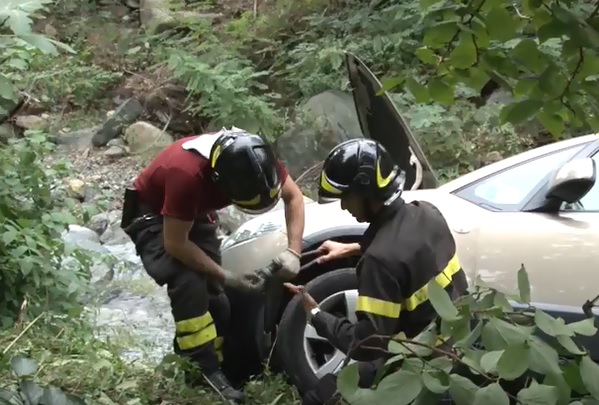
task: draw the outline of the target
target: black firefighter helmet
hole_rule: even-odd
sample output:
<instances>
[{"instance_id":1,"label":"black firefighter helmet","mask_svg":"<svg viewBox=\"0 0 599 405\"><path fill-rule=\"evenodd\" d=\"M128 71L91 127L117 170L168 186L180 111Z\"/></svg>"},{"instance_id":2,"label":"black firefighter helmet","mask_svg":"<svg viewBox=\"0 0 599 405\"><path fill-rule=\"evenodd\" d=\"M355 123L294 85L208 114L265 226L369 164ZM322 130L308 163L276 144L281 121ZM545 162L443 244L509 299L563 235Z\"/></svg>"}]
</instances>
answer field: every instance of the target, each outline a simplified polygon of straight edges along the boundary
<instances>
[{"instance_id":1,"label":"black firefighter helmet","mask_svg":"<svg viewBox=\"0 0 599 405\"><path fill-rule=\"evenodd\" d=\"M254 215L268 211L276 205L281 195L281 180L277 169L276 158L270 145L259 136L235 128L231 130L223 129L223 133L212 146L209 159L217 183L237 208L244 212Z\"/></svg>"},{"instance_id":2,"label":"black firefighter helmet","mask_svg":"<svg viewBox=\"0 0 599 405\"><path fill-rule=\"evenodd\" d=\"M341 198L348 193L356 194L370 200L386 202L394 197L398 197L402 191L405 178L404 174L394 162L390 155L380 143L371 139L359 138L346 141L333 148L325 160L321 173L318 194L319 203L327 203Z\"/></svg>"}]
</instances>

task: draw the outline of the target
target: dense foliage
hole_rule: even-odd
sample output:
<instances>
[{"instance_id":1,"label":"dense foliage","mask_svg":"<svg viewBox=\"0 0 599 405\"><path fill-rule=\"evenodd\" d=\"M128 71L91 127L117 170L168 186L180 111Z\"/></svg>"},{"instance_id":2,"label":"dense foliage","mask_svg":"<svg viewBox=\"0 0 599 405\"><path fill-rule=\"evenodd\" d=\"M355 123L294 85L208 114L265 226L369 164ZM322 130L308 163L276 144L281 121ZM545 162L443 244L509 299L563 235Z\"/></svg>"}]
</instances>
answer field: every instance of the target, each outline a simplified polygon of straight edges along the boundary
<instances>
[{"instance_id":1,"label":"dense foliage","mask_svg":"<svg viewBox=\"0 0 599 405\"><path fill-rule=\"evenodd\" d=\"M375 389L357 389L357 364L348 365L340 374L339 391L352 404L381 403L435 405L446 391L457 405L488 404L506 405L512 403L535 405L590 404L599 399L599 367L581 345L581 337L594 337L597 331L594 318L585 318L568 324L531 305L530 287L526 271L523 266L518 273L519 295L510 296L486 285L479 279L469 294L453 303L446 292L434 281L427 286L431 302L441 318L441 325L438 331L434 323L415 339L409 340L401 336L392 337L387 350L393 355L386 363L386 368L391 372L379 380ZM454 340L451 350L443 350L434 346L439 334Z\"/></svg>"},{"instance_id":2,"label":"dense foliage","mask_svg":"<svg viewBox=\"0 0 599 405\"><path fill-rule=\"evenodd\" d=\"M182 23L184 29L150 37L139 31L120 38L104 24L113 24L98 2L75 2L67 0L0 1L0 122L7 105L15 102L20 90L36 96L42 106L62 117L45 130L89 125L103 105L112 106L111 92L126 80L139 79L132 92L157 93L165 83L180 83L187 90L184 106L203 126L236 125L264 133L271 141L289 129L295 119L296 106L325 89L348 90L343 55L348 50L358 54L384 82L420 140L432 162L446 179L473 168L488 151L509 155L548 140L539 123L555 137L565 137L597 129L599 108L597 47L598 7L587 1L527 0L513 3L501 0L350 1L288 0L267 3L254 14L251 3L241 5L245 11L217 25ZM75 223L85 212L60 187L67 170L62 163L48 170L40 159L52 150L41 133L31 132L0 147L0 317L3 326L16 325L0 335L1 400L10 396L15 403L50 403L72 391L91 403L147 403L157 397L176 403L198 403L197 393L181 392L180 377L167 359L158 369L133 367L120 360L118 347L94 339L92 330L74 317L80 312L79 298L88 284L87 258L79 252L74 266L64 266L64 257L78 253L68 251L59 236L68 223ZM525 270L520 271L520 295L514 298L479 283L468 296L454 304L432 284L429 288L432 302L442 318L442 332L458 339L454 349L433 360L420 358L439 350L432 347L433 329L411 342L396 336L387 349L395 356L386 364L400 370L384 378L371 390L356 389L355 366L346 367L340 378L340 393L353 404L367 401L427 404L446 392L459 404L508 404L510 399L522 404L591 404L599 400L599 372L578 338L596 336L592 319L566 324L531 306ZM294 403L295 395L279 383L263 386L252 396L258 403ZM52 15L59 33L52 39L31 26L43 15ZM45 311L71 314L67 328L51 316L35 317ZM460 364L477 376L470 379L451 371ZM503 100L493 101L489 91L500 87ZM100 28L102 41L91 41L93 28ZM200 392L212 404L219 399ZM507 298L521 302L516 310Z\"/></svg>"}]
</instances>

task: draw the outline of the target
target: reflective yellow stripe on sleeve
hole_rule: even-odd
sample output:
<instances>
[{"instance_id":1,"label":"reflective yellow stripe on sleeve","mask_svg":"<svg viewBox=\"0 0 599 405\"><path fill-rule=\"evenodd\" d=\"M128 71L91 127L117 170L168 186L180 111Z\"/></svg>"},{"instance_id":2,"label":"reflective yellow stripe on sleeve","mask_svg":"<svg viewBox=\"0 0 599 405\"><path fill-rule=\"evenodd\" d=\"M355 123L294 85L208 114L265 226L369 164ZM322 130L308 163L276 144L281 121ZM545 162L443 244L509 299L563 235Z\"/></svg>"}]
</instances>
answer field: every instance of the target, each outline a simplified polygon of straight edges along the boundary
<instances>
[{"instance_id":1,"label":"reflective yellow stripe on sleeve","mask_svg":"<svg viewBox=\"0 0 599 405\"><path fill-rule=\"evenodd\" d=\"M446 288L452 281L453 276L461 270L461 267L456 253L448 263L444 270L435 277L436 282L443 288ZM427 285L425 285L404 301L405 309L411 311L415 310L420 305L428 300L428 290Z\"/></svg>"},{"instance_id":2,"label":"reflective yellow stripe on sleeve","mask_svg":"<svg viewBox=\"0 0 599 405\"><path fill-rule=\"evenodd\" d=\"M428 300L428 291L427 284L405 300L403 304L378 299L366 296L359 296L357 302L355 310L369 313L390 318L399 318L403 306L407 311L413 311L420 305ZM448 263L444 270L434 278L442 288L446 288L451 283L453 276L461 270L457 254L457 252Z\"/></svg>"},{"instance_id":3,"label":"reflective yellow stripe on sleeve","mask_svg":"<svg viewBox=\"0 0 599 405\"><path fill-rule=\"evenodd\" d=\"M360 295L357 301L355 310L369 313L390 318L399 318L401 310L401 304L393 302L385 301L370 297Z\"/></svg>"}]
</instances>

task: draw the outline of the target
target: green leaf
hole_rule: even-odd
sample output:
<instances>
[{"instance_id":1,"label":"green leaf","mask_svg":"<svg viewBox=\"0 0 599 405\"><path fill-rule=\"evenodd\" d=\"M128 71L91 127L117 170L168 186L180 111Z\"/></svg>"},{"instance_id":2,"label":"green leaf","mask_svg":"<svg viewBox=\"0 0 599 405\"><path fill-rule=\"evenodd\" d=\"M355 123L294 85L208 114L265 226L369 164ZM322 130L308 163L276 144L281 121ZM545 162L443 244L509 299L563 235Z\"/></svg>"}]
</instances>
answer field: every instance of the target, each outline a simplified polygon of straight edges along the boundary
<instances>
[{"instance_id":1,"label":"green leaf","mask_svg":"<svg viewBox=\"0 0 599 405\"><path fill-rule=\"evenodd\" d=\"M337 388L340 393L346 398L350 396L355 393L358 388L359 376L358 363L354 363L346 366L340 371L337 380Z\"/></svg>"},{"instance_id":2,"label":"green leaf","mask_svg":"<svg viewBox=\"0 0 599 405\"><path fill-rule=\"evenodd\" d=\"M428 9L432 6L444 0L420 0L420 6L422 11L426 11Z\"/></svg>"},{"instance_id":3,"label":"green leaf","mask_svg":"<svg viewBox=\"0 0 599 405\"><path fill-rule=\"evenodd\" d=\"M423 85L419 83L413 78L409 77L406 81L406 87L411 93L414 97L417 103L428 103L430 100L429 90Z\"/></svg>"},{"instance_id":4,"label":"green leaf","mask_svg":"<svg viewBox=\"0 0 599 405\"><path fill-rule=\"evenodd\" d=\"M438 372L431 373L423 372L422 375L422 381L424 386L430 391L437 394L441 394L445 392L449 389L449 384L450 380L447 374Z\"/></svg>"},{"instance_id":5,"label":"green leaf","mask_svg":"<svg viewBox=\"0 0 599 405\"><path fill-rule=\"evenodd\" d=\"M384 80L383 80L381 88L377 93L377 96L382 95L384 92L393 90L398 87L402 85L405 81L405 78L404 78L400 76L399 77L395 77Z\"/></svg>"},{"instance_id":6,"label":"green leaf","mask_svg":"<svg viewBox=\"0 0 599 405\"><path fill-rule=\"evenodd\" d=\"M513 113L508 117L508 121L514 123L521 122L533 116L539 108L534 100L527 100L514 104L514 108L523 109L518 113ZM531 290L527 272L523 264L522 265L517 274L518 286L520 297L522 303L530 303L531 299Z\"/></svg>"},{"instance_id":7,"label":"green leaf","mask_svg":"<svg viewBox=\"0 0 599 405\"><path fill-rule=\"evenodd\" d=\"M384 378L377 386L373 393L373 403L391 403L399 405L406 405L411 403L420 393L423 387L421 375L417 373L409 371L400 370Z\"/></svg>"},{"instance_id":8,"label":"green leaf","mask_svg":"<svg viewBox=\"0 0 599 405\"><path fill-rule=\"evenodd\" d=\"M54 55L58 54L57 50L53 43L46 36L34 33L29 33L25 34L21 34L19 37L31 45L35 47L45 54Z\"/></svg>"},{"instance_id":9,"label":"green leaf","mask_svg":"<svg viewBox=\"0 0 599 405\"><path fill-rule=\"evenodd\" d=\"M502 292L495 291L494 294L494 298L493 300L494 306L500 307L502 310L511 312L513 309L512 305L509 302L505 295L506 294L500 293Z\"/></svg>"},{"instance_id":10,"label":"green leaf","mask_svg":"<svg viewBox=\"0 0 599 405\"><path fill-rule=\"evenodd\" d=\"M437 313L442 319L450 321L458 319L458 311L447 292L439 285L435 279L432 279L427 285L429 299L433 307Z\"/></svg>"},{"instance_id":11,"label":"green leaf","mask_svg":"<svg viewBox=\"0 0 599 405\"><path fill-rule=\"evenodd\" d=\"M505 392L498 383L492 383L476 391L472 405L510 405L509 398Z\"/></svg>"},{"instance_id":12,"label":"green leaf","mask_svg":"<svg viewBox=\"0 0 599 405\"><path fill-rule=\"evenodd\" d=\"M439 49L444 47L453 37L458 30L457 21L444 21L435 25L427 30L424 36L423 41L423 45L435 49Z\"/></svg>"},{"instance_id":13,"label":"green leaf","mask_svg":"<svg viewBox=\"0 0 599 405\"><path fill-rule=\"evenodd\" d=\"M504 352L504 350L500 350L496 351L491 351L484 354L481 358L480 362L482 370L486 373L495 373L497 366L498 361Z\"/></svg>"},{"instance_id":14,"label":"green leaf","mask_svg":"<svg viewBox=\"0 0 599 405\"><path fill-rule=\"evenodd\" d=\"M16 98L16 94L14 91L14 87L12 83L7 77L2 74L0 74L0 98L2 98L8 100L15 100Z\"/></svg>"},{"instance_id":15,"label":"green leaf","mask_svg":"<svg viewBox=\"0 0 599 405\"><path fill-rule=\"evenodd\" d=\"M556 387L540 384L535 384L523 389L518 392L517 397L521 404L526 405L556 405L558 400L558 393Z\"/></svg>"},{"instance_id":16,"label":"green leaf","mask_svg":"<svg viewBox=\"0 0 599 405\"><path fill-rule=\"evenodd\" d=\"M456 342L455 345L457 347L464 348L468 348L474 344L480 337L482 332L483 326L483 321L478 321L476 325L470 332L466 337Z\"/></svg>"},{"instance_id":17,"label":"green leaf","mask_svg":"<svg viewBox=\"0 0 599 405\"><path fill-rule=\"evenodd\" d=\"M371 402L372 400L373 391L369 389L363 389L358 387L359 377L359 372L358 367L359 363L354 363L344 367L339 373L337 381L337 389L342 396L351 403L355 402L360 403L364 401Z\"/></svg>"},{"instance_id":18,"label":"green leaf","mask_svg":"<svg viewBox=\"0 0 599 405\"><path fill-rule=\"evenodd\" d=\"M14 373L19 377L30 376L36 373L38 366L37 362L35 360L25 357L20 356L16 356L11 359L11 368Z\"/></svg>"},{"instance_id":19,"label":"green leaf","mask_svg":"<svg viewBox=\"0 0 599 405\"><path fill-rule=\"evenodd\" d=\"M579 368L580 366L580 375L585 387L594 398L599 400L599 365L592 360L589 356L581 357Z\"/></svg>"},{"instance_id":20,"label":"green leaf","mask_svg":"<svg viewBox=\"0 0 599 405\"><path fill-rule=\"evenodd\" d=\"M535 314L535 323L538 328L545 333L550 336L554 337L558 335L572 336L573 332L567 328L564 320L560 318L557 319L548 314L541 310L536 309Z\"/></svg>"},{"instance_id":21,"label":"green leaf","mask_svg":"<svg viewBox=\"0 0 599 405\"><path fill-rule=\"evenodd\" d=\"M428 86L429 92L432 98L439 103L445 105L452 105L454 102L454 89L446 83L439 77L432 79Z\"/></svg>"},{"instance_id":22,"label":"green leaf","mask_svg":"<svg viewBox=\"0 0 599 405\"><path fill-rule=\"evenodd\" d=\"M507 123L518 124L528 120L536 114L543 105L541 101L531 99L527 99L522 101L510 104L504 106L500 112L500 118L502 122ZM521 295L521 303L527 303L530 301L524 301Z\"/></svg>"},{"instance_id":23,"label":"green leaf","mask_svg":"<svg viewBox=\"0 0 599 405\"><path fill-rule=\"evenodd\" d=\"M574 322L567 324L567 328L573 332L579 335L588 336L593 336L597 333L597 329L595 326L595 317L590 318L586 318L580 321Z\"/></svg>"},{"instance_id":24,"label":"green leaf","mask_svg":"<svg viewBox=\"0 0 599 405\"><path fill-rule=\"evenodd\" d=\"M557 114L551 113L542 110L537 113L536 117L545 128L556 138L561 136L565 129L565 124L563 118Z\"/></svg>"},{"instance_id":25,"label":"green leaf","mask_svg":"<svg viewBox=\"0 0 599 405\"><path fill-rule=\"evenodd\" d=\"M453 373L450 377L450 381L449 392L453 401L454 401L456 405L472 405L474 401L474 397L476 392L480 388L467 378Z\"/></svg>"},{"instance_id":26,"label":"green leaf","mask_svg":"<svg viewBox=\"0 0 599 405\"><path fill-rule=\"evenodd\" d=\"M469 68L476 63L477 59L477 49L473 39L473 36L470 34L462 32L458 43L455 47L450 54L449 58L449 62L456 68L461 69L465 69Z\"/></svg>"},{"instance_id":27,"label":"green leaf","mask_svg":"<svg viewBox=\"0 0 599 405\"><path fill-rule=\"evenodd\" d=\"M527 342L508 346L497 363L497 373L499 377L505 380L515 380L527 371L529 367L530 353L530 349Z\"/></svg>"},{"instance_id":28,"label":"green leaf","mask_svg":"<svg viewBox=\"0 0 599 405\"><path fill-rule=\"evenodd\" d=\"M546 375L549 374L558 374L562 371L559 366L559 357L556 350L545 342L535 336L532 336L529 341L530 349L530 364L529 369L538 373Z\"/></svg>"},{"instance_id":29,"label":"green leaf","mask_svg":"<svg viewBox=\"0 0 599 405\"><path fill-rule=\"evenodd\" d=\"M59 387L49 386L44 389L43 398L44 405L67 405L67 398L63 391Z\"/></svg>"},{"instance_id":30,"label":"green leaf","mask_svg":"<svg viewBox=\"0 0 599 405\"><path fill-rule=\"evenodd\" d=\"M560 335L561 336L557 336L557 340L560 344L563 347L570 353L576 355L584 355L586 352L578 347L572 338L568 336Z\"/></svg>"},{"instance_id":31,"label":"green leaf","mask_svg":"<svg viewBox=\"0 0 599 405\"><path fill-rule=\"evenodd\" d=\"M486 27L490 38L503 42L509 41L515 37L517 30L517 22L504 7L500 6L490 10L486 17Z\"/></svg>"},{"instance_id":32,"label":"green leaf","mask_svg":"<svg viewBox=\"0 0 599 405\"><path fill-rule=\"evenodd\" d=\"M433 50L432 50L427 47L419 47L415 52L416 56L424 63L432 65L436 65L438 63L439 59L436 55Z\"/></svg>"},{"instance_id":33,"label":"green leaf","mask_svg":"<svg viewBox=\"0 0 599 405\"><path fill-rule=\"evenodd\" d=\"M541 73L546 68L547 62L544 57L544 54L538 50L537 44L535 40L528 38L524 38L511 50L510 54L518 63L536 73Z\"/></svg>"},{"instance_id":34,"label":"green leaf","mask_svg":"<svg viewBox=\"0 0 599 405\"><path fill-rule=\"evenodd\" d=\"M531 336L534 331L534 327L530 327L519 325L514 325L503 320L498 318L490 318L487 324L490 327L494 328L503 339L508 345L515 344L519 344L524 342Z\"/></svg>"}]
</instances>

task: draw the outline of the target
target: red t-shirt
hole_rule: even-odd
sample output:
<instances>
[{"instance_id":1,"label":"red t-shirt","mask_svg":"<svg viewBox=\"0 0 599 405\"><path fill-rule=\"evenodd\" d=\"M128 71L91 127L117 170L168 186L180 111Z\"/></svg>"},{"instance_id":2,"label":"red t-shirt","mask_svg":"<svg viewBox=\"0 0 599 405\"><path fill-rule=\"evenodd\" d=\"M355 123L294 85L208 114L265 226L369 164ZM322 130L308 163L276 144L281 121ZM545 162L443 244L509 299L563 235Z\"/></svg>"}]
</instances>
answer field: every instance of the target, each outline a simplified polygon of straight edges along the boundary
<instances>
[{"instance_id":1,"label":"red t-shirt","mask_svg":"<svg viewBox=\"0 0 599 405\"><path fill-rule=\"evenodd\" d=\"M208 215L231 204L231 200L227 198L211 178L212 171L208 159L196 152L183 149L182 144L196 136L181 139L168 146L156 156L149 166L145 168L135 180L134 185L139 194L140 202L148 207L152 212L186 221L204 218ZM281 162L277 160L277 167L282 184L287 180L288 172Z\"/></svg>"}]
</instances>

